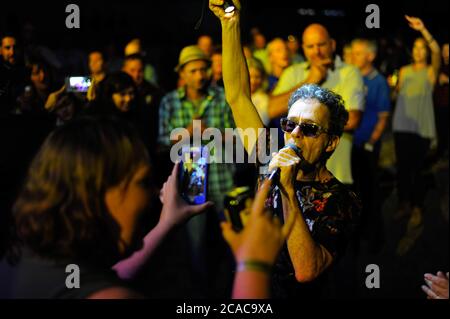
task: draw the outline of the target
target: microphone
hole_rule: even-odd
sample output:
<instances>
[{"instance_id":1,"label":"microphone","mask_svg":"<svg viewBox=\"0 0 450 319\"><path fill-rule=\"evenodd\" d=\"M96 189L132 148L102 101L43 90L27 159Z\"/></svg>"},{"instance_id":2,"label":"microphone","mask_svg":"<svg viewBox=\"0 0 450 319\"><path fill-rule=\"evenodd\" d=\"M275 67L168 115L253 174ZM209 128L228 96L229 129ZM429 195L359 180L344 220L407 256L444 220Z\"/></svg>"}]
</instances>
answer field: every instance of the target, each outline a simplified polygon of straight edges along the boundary
<instances>
[{"instance_id":1,"label":"microphone","mask_svg":"<svg viewBox=\"0 0 450 319\"><path fill-rule=\"evenodd\" d=\"M272 187L270 188L273 188L277 183L278 185L280 177L281 169L278 167L272 171L267 179L271 181ZM296 154L299 157L303 160L303 158L301 155L301 149L296 145L292 143L289 143L282 148L284 149L291 148Z\"/></svg>"}]
</instances>

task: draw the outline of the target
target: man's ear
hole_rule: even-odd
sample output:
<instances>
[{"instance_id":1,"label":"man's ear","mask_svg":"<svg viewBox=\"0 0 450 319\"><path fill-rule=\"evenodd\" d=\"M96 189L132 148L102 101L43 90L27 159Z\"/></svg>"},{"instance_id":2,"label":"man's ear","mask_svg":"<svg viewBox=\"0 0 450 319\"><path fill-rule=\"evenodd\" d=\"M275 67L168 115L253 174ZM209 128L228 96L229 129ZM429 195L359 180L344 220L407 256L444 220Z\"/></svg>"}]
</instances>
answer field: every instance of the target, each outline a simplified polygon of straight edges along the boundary
<instances>
[{"instance_id":1,"label":"man's ear","mask_svg":"<svg viewBox=\"0 0 450 319\"><path fill-rule=\"evenodd\" d=\"M334 39L330 39L331 43L332 51L335 52L336 50L336 41Z\"/></svg>"},{"instance_id":2,"label":"man's ear","mask_svg":"<svg viewBox=\"0 0 450 319\"><path fill-rule=\"evenodd\" d=\"M328 152L330 152L334 151L339 143L340 139L340 137L334 135L329 137L325 151Z\"/></svg>"},{"instance_id":3,"label":"man's ear","mask_svg":"<svg viewBox=\"0 0 450 319\"><path fill-rule=\"evenodd\" d=\"M179 78L184 80L184 74L183 69L182 69L178 71L178 74Z\"/></svg>"}]
</instances>

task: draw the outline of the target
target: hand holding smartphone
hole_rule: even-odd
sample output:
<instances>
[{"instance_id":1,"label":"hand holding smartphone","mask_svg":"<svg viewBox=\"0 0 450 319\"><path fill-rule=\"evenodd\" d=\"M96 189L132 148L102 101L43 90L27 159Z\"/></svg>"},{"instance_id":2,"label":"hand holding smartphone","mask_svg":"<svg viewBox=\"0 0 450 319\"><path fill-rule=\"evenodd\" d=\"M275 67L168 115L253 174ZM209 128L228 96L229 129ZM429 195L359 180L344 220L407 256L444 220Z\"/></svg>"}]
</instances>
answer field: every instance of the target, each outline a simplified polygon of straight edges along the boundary
<instances>
[{"instance_id":1,"label":"hand holding smartphone","mask_svg":"<svg viewBox=\"0 0 450 319\"><path fill-rule=\"evenodd\" d=\"M86 93L91 85L91 81L90 77L84 76L70 76L72 77L67 77L65 80L66 86L66 90L67 92L71 92Z\"/></svg>"},{"instance_id":2,"label":"hand holding smartphone","mask_svg":"<svg viewBox=\"0 0 450 319\"><path fill-rule=\"evenodd\" d=\"M203 146L197 147L186 146L182 148L180 167L180 175L179 179L180 183L180 193L184 200L185 200L190 204L196 205L205 203L207 200L208 176L208 171L209 153L207 148Z\"/></svg>"}]
</instances>

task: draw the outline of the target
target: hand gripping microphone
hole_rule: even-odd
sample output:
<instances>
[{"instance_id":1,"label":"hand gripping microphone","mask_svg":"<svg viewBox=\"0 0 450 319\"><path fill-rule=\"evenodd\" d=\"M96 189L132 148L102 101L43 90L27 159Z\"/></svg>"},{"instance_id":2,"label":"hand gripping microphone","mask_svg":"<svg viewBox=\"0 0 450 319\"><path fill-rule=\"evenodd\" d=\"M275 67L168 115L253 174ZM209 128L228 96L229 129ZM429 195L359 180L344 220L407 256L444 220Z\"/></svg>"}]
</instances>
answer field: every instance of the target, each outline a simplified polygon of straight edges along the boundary
<instances>
[{"instance_id":1,"label":"hand gripping microphone","mask_svg":"<svg viewBox=\"0 0 450 319\"><path fill-rule=\"evenodd\" d=\"M292 149L301 160L298 166L298 168L304 172L305 173L310 173L316 169L315 165L312 164L305 159L302 155L302 150L296 145L292 143L288 143L284 148L288 148ZM268 178L272 183L272 188L279 183L281 169L278 167L271 172L270 173Z\"/></svg>"},{"instance_id":2,"label":"hand gripping microphone","mask_svg":"<svg viewBox=\"0 0 450 319\"><path fill-rule=\"evenodd\" d=\"M270 180L272 185L272 187L279 183L280 176L281 170L278 166L277 168L272 171L269 175L268 180ZM292 143L288 143L290 144L285 145L284 149L289 148L293 150L299 158L300 157L303 161L303 157L301 155L301 149L296 145Z\"/></svg>"}]
</instances>

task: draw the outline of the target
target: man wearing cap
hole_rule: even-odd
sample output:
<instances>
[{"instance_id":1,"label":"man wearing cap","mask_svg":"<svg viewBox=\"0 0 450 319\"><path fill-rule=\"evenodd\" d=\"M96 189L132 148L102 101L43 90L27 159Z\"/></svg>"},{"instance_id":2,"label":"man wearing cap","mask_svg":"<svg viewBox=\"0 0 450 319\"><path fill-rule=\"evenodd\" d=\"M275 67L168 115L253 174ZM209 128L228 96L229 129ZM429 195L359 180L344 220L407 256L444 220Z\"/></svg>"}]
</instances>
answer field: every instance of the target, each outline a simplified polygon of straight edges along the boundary
<instances>
[{"instance_id":1,"label":"man wearing cap","mask_svg":"<svg viewBox=\"0 0 450 319\"><path fill-rule=\"evenodd\" d=\"M193 45L186 47L181 51L178 64L175 69L182 81L182 86L164 96L160 104L159 133L158 143L163 147L169 147L178 141L170 140L170 135L173 130L179 128L186 128L192 138L193 135L193 120L201 120L201 132L207 128L216 128L224 132L225 128L234 128L235 126L230 108L226 102L223 88L216 86L209 86L208 68L212 62L198 46ZM191 248L191 255L194 270L197 274L208 275L208 269L205 269L207 253L210 249L216 253L218 249L214 242L215 231L221 241L219 223L217 216L223 212L224 195L233 188L234 164L226 164L210 163L208 173L208 199L215 203L216 214L201 214L191 219L186 226ZM201 287L201 279L196 277L196 285ZM206 231L207 219L211 218L211 224L208 220L208 231ZM216 276L217 269L211 269ZM204 145L210 141L202 141Z\"/></svg>"}]
</instances>

